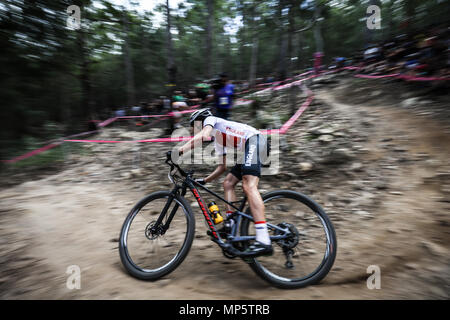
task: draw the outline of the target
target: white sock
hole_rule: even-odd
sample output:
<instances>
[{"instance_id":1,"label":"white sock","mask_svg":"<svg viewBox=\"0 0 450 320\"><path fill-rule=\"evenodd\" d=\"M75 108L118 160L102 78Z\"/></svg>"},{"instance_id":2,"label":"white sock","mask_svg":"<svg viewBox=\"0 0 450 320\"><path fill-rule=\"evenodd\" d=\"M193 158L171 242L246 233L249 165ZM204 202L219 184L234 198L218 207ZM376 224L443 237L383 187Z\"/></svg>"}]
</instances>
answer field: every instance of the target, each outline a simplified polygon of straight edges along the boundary
<instances>
[{"instance_id":1,"label":"white sock","mask_svg":"<svg viewBox=\"0 0 450 320\"><path fill-rule=\"evenodd\" d=\"M266 222L264 221L256 221L255 224L256 237L256 241L260 242L266 245L270 245L272 243L271 242L268 231Z\"/></svg>"}]
</instances>

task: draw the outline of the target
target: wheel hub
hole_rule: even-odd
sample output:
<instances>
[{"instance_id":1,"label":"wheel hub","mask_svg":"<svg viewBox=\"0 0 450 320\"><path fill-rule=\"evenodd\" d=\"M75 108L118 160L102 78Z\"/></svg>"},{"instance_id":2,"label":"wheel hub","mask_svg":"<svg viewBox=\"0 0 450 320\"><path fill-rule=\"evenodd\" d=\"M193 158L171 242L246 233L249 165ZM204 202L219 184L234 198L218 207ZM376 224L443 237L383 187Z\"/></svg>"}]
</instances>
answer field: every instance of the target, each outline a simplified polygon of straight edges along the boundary
<instances>
[{"instance_id":1,"label":"wheel hub","mask_svg":"<svg viewBox=\"0 0 450 320\"><path fill-rule=\"evenodd\" d=\"M161 225L160 225L157 227L155 227L156 221L151 221L146 227L145 232L145 236L150 240L154 240L163 234L163 230Z\"/></svg>"},{"instance_id":2,"label":"wheel hub","mask_svg":"<svg viewBox=\"0 0 450 320\"><path fill-rule=\"evenodd\" d=\"M278 244L283 248L290 249L294 248L298 243L299 241L299 233L296 227L292 224L283 222L283 223L278 224L278 228L279 227L283 229L288 229L289 233L287 237L283 239L278 240L277 243ZM280 231L276 230L275 235L281 235L284 234Z\"/></svg>"}]
</instances>

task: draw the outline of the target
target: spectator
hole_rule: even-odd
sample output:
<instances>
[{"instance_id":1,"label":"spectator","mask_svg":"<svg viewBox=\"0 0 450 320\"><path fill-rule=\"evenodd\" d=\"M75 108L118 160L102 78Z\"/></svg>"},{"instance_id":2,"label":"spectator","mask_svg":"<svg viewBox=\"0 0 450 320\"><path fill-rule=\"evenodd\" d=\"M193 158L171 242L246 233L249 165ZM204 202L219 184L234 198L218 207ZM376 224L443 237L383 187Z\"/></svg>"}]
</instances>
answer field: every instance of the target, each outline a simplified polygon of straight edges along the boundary
<instances>
[{"instance_id":1,"label":"spectator","mask_svg":"<svg viewBox=\"0 0 450 320\"><path fill-rule=\"evenodd\" d=\"M226 120L229 118L233 103L233 98L235 97L234 90L234 85L229 83L228 76L225 72L219 75L220 79L215 79L213 86L214 93L213 97L208 98L204 103L211 102L209 101L214 101L215 109L215 115Z\"/></svg>"}]
</instances>

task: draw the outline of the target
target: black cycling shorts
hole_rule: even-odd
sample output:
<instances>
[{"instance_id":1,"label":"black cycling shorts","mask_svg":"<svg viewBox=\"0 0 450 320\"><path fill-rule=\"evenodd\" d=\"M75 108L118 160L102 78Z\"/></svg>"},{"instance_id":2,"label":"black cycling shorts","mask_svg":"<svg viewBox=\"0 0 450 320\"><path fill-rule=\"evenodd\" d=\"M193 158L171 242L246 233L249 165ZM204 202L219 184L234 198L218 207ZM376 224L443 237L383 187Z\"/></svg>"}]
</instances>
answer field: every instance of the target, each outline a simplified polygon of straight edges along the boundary
<instances>
[{"instance_id":1,"label":"black cycling shorts","mask_svg":"<svg viewBox=\"0 0 450 320\"><path fill-rule=\"evenodd\" d=\"M265 161L265 159L261 159L262 157L267 156L267 141L265 137L259 134L251 137L246 141L245 146L244 158L242 159L241 163L237 163L231 170L230 173L240 180L242 180L242 176L246 175L250 175L260 177L261 173L262 160Z\"/></svg>"}]
</instances>

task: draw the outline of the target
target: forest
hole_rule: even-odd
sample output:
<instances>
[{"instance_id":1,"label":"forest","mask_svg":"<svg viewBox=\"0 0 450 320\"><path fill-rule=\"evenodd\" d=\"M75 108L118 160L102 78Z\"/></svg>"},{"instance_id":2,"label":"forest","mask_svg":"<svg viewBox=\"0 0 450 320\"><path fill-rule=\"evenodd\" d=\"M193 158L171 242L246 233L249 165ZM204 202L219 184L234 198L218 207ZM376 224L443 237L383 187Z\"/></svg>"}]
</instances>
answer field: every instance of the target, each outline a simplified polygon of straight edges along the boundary
<instances>
[{"instance_id":1,"label":"forest","mask_svg":"<svg viewBox=\"0 0 450 320\"><path fill-rule=\"evenodd\" d=\"M2 126L0 130L0 156L4 158L20 154L25 149L52 138L78 132L86 127L87 120L107 119L116 109L150 102L162 95L170 96L173 90L186 91L195 83L216 77L219 72L227 72L232 80L248 81L251 85L261 78L270 77L282 79L312 67L314 52L323 52L323 64L332 63L336 57L354 58L373 43L387 41L403 34L415 37L437 26L448 25L449 7L447 1L435 0L420 1L416 0L363 0L218 0L156 1L151 10L142 10L139 1L73 0L46 1L42 0L5 0L0 5L0 61L2 65L0 92ZM370 15L366 9L372 4L380 8L380 28L370 30L365 22ZM70 25L76 13L68 8L75 5L79 8L79 26Z\"/></svg>"},{"instance_id":2,"label":"forest","mask_svg":"<svg viewBox=\"0 0 450 320\"><path fill-rule=\"evenodd\" d=\"M298 300L450 300L450 1L444 0L8 0L0 1L0 240L0 300L142 300L161 308L161 299L174 302L165 310L169 318L181 318L175 303L196 302L240 306L250 299L255 307L279 301L288 307L270 308L271 319L279 319L279 311L298 311ZM14 312L35 309L14 307Z\"/></svg>"}]
</instances>

